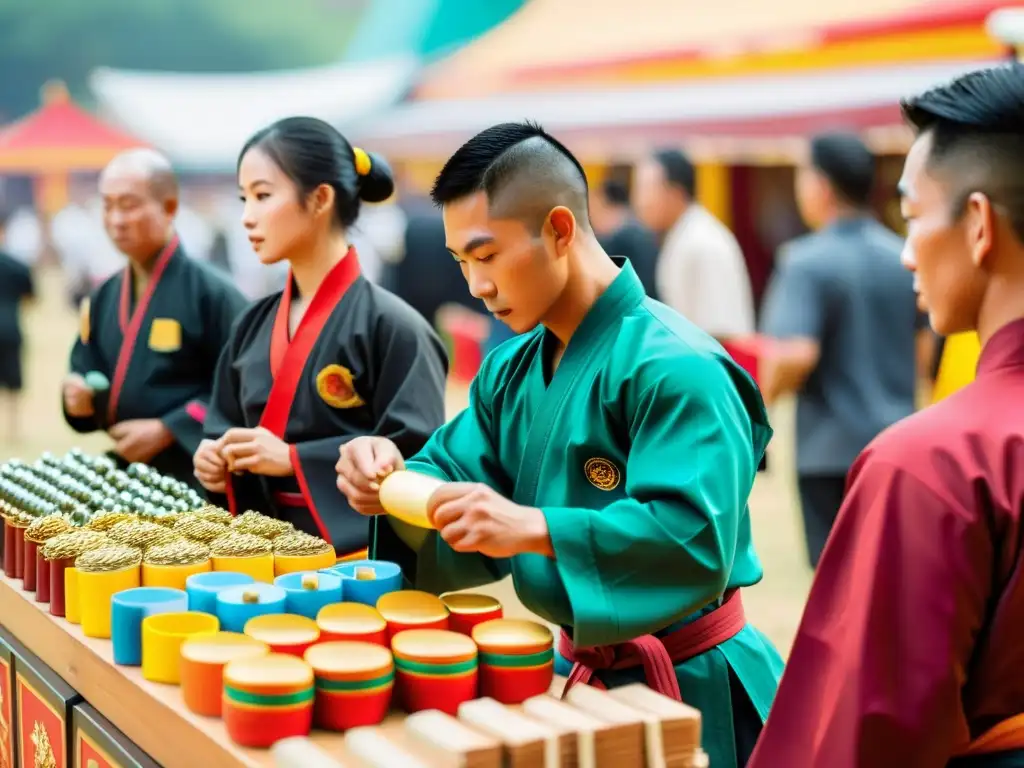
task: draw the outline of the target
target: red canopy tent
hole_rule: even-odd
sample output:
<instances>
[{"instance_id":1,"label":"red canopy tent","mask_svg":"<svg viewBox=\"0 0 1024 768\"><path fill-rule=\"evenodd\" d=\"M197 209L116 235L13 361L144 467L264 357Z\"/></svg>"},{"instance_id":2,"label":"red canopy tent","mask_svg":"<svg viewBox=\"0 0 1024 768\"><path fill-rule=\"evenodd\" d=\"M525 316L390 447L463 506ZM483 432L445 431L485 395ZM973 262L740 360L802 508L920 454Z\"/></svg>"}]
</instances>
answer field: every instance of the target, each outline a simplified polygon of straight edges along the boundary
<instances>
[{"instance_id":1,"label":"red canopy tent","mask_svg":"<svg viewBox=\"0 0 1024 768\"><path fill-rule=\"evenodd\" d=\"M37 204L41 213L53 213L66 203L67 175L76 172L94 172L100 170L118 153L128 148L144 146L144 142L101 121L72 102L63 83L51 82L44 86L42 93L42 105L39 109L0 129L0 175L29 175L37 179Z\"/></svg>"}]
</instances>

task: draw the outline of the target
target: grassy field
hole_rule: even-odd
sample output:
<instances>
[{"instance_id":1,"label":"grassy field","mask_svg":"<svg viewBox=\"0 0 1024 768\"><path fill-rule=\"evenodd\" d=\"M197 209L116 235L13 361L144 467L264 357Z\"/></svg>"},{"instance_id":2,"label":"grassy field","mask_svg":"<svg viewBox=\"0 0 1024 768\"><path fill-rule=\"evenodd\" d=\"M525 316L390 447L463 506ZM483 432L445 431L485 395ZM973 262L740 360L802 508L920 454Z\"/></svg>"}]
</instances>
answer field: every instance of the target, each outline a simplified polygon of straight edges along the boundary
<instances>
[{"instance_id":1,"label":"grassy field","mask_svg":"<svg viewBox=\"0 0 1024 768\"><path fill-rule=\"evenodd\" d=\"M776 438L771 448L770 471L759 476L750 503L757 549L764 564L765 578L760 584L745 592L745 604L750 619L773 639L784 654L788 653L806 596L810 575L803 548L801 523L795 502L791 457L792 408L784 403L773 415ZM45 450L61 453L76 445L87 451L103 451L109 444L103 434L79 436L64 425L59 404L59 384L66 368L68 351L77 329L77 315L65 304L61 274L51 271L37 276L40 297L25 313L25 328L27 336L26 389L21 408L22 438L16 445L0 431L0 461L16 455L29 461ZM489 588L503 601L509 614L524 612L507 581ZM449 411L453 414L464 405L463 392L452 390L449 400Z\"/></svg>"}]
</instances>

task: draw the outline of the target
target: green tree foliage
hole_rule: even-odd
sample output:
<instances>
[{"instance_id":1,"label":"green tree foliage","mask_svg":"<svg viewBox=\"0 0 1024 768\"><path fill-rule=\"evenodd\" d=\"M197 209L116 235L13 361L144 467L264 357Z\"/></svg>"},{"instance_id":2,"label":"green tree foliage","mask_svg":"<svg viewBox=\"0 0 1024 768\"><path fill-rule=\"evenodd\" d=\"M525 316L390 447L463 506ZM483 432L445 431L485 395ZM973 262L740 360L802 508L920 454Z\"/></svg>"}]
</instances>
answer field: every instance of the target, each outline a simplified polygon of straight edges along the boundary
<instances>
[{"instance_id":1,"label":"green tree foliage","mask_svg":"<svg viewBox=\"0 0 1024 768\"><path fill-rule=\"evenodd\" d=\"M266 70L321 65L340 59L367 0L114 0L0 0L0 122L12 119L38 106L40 86L48 79L59 78L67 82L73 96L88 104L87 77L98 66L152 70L229 72Z\"/></svg>"}]
</instances>

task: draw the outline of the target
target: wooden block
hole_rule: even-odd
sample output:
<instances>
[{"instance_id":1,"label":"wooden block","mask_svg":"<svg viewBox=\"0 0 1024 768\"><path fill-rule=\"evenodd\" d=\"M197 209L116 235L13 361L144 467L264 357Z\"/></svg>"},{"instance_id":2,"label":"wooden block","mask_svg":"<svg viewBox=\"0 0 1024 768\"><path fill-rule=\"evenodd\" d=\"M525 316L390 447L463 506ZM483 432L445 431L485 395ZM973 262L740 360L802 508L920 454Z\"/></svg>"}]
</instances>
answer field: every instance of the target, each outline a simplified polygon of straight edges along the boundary
<instances>
[{"instance_id":1,"label":"wooden block","mask_svg":"<svg viewBox=\"0 0 1024 768\"><path fill-rule=\"evenodd\" d=\"M397 745L395 741L375 726L355 727L345 733L345 741L346 751L353 761L358 761L359 768L392 768L399 766L406 768L441 768L437 762L415 754Z\"/></svg>"},{"instance_id":2,"label":"wooden block","mask_svg":"<svg viewBox=\"0 0 1024 768\"><path fill-rule=\"evenodd\" d=\"M660 694L641 682L610 690L609 695L618 701L637 710L653 715L656 721L648 723L648 731L655 729L655 734L648 733L649 748L663 750L666 768L686 768L691 763L694 752L700 749L701 740L701 714L697 709Z\"/></svg>"},{"instance_id":3,"label":"wooden block","mask_svg":"<svg viewBox=\"0 0 1024 768\"><path fill-rule=\"evenodd\" d=\"M452 716L437 710L426 710L408 716L403 724L407 740L406 745L417 754L430 754L447 768L502 768L503 746L499 740L468 727Z\"/></svg>"},{"instance_id":4,"label":"wooden block","mask_svg":"<svg viewBox=\"0 0 1024 768\"><path fill-rule=\"evenodd\" d=\"M17 743L16 734L14 660L14 653L11 645L13 638L0 629L0 768L14 768L19 765L16 750Z\"/></svg>"},{"instance_id":5,"label":"wooden block","mask_svg":"<svg viewBox=\"0 0 1024 768\"><path fill-rule=\"evenodd\" d=\"M559 768L560 760L559 732L503 705L491 698L482 698L462 703L459 707L458 714L460 720L478 730L501 741L504 745L505 763L506 768Z\"/></svg>"},{"instance_id":6,"label":"wooden block","mask_svg":"<svg viewBox=\"0 0 1024 768\"><path fill-rule=\"evenodd\" d=\"M56 768L68 768L72 765L70 757L72 708L81 701L81 696L59 676L19 643L15 640L11 645L14 652L15 683L16 739L22 766L47 765Z\"/></svg>"},{"instance_id":7,"label":"wooden block","mask_svg":"<svg viewBox=\"0 0 1024 768\"><path fill-rule=\"evenodd\" d=\"M274 744L270 751L273 757L275 768L347 768L350 764L339 761L317 746L306 737L294 737L281 740Z\"/></svg>"},{"instance_id":8,"label":"wooden block","mask_svg":"<svg viewBox=\"0 0 1024 768\"><path fill-rule=\"evenodd\" d=\"M562 768L614 768L614 761L617 750L618 739L624 737L622 728L601 721L549 695L540 695L527 700L522 705L523 712L534 720L544 723L558 732L559 736Z\"/></svg>"},{"instance_id":9,"label":"wooden block","mask_svg":"<svg viewBox=\"0 0 1024 768\"><path fill-rule=\"evenodd\" d=\"M91 706L83 702L74 706L72 722L73 728L73 768L161 768L158 764L136 746L118 729Z\"/></svg>"},{"instance_id":10,"label":"wooden block","mask_svg":"<svg viewBox=\"0 0 1024 768\"><path fill-rule=\"evenodd\" d=\"M570 705L599 720L619 727L622 735L616 739L616 765L622 768L658 768L664 764L659 750L655 749L649 751L645 740L647 720L655 721L653 717L624 704L613 698L605 691L592 686L576 684L570 689L564 700Z\"/></svg>"}]
</instances>

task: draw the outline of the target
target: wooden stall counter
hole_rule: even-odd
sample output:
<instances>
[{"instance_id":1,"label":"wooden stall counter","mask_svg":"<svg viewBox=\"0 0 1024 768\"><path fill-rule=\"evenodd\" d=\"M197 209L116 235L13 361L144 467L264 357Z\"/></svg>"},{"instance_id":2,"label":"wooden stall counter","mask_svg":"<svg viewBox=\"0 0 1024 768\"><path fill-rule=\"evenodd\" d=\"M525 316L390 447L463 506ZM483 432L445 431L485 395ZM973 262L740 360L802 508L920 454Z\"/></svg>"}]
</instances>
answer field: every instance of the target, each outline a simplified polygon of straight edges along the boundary
<instances>
[{"instance_id":1,"label":"wooden stall counter","mask_svg":"<svg viewBox=\"0 0 1024 768\"><path fill-rule=\"evenodd\" d=\"M1 576L0 581L0 624L78 692L84 699L119 729L137 746L165 768L200 766L207 768L273 768L274 760L269 751L238 747L230 741L221 720L194 715L184 707L180 687L149 682L143 678L140 667L116 666L112 661L112 642L85 637L80 626L54 617L21 588L21 581ZM343 734L315 731L310 740L333 757L345 755ZM383 724L385 729L400 728L401 717L395 717L393 722Z\"/></svg>"}]
</instances>

